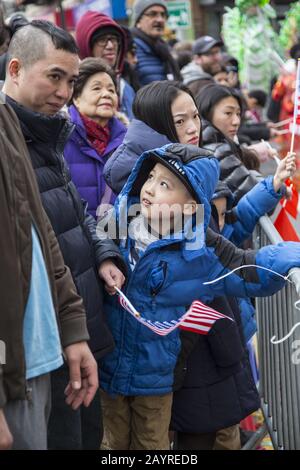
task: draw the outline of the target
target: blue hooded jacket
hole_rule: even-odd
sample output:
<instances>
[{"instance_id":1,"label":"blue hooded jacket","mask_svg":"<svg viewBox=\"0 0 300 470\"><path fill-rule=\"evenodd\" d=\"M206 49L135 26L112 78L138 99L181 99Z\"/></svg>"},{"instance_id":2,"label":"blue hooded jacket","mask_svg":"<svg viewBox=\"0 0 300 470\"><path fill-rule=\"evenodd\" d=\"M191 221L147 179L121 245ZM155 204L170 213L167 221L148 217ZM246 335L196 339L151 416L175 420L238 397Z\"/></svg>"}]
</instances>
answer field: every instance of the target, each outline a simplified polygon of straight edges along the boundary
<instances>
[{"instance_id":1,"label":"blue hooded jacket","mask_svg":"<svg viewBox=\"0 0 300 470\"><path fill-rule=\"evenodd\" d=\"M244 264L259 264L285 275L290 268L300 264L300 244L291 242L263 248L257 252L240 250L219 235L212 232L208 227L210 216L210 201L219 177L219 164L215 158L211 158L205 150L191 145L171 144L162 148L146 152L138 160L126 184L118 198L115 207L117 221L122 207L128 209L139 200L139 191L135 191L145 163L154 155L177 160L198 197L199 201L204 205L204 220L197 227L200 233L202 227L207 236L196 249L191 249L191 242L178 234L168 239L164 238L150 244L138 261L130 275L123 289L126 295L142 316L150 320L169 321L180 317L196 298L207 304L215 297L225 295L242 297L271 295L280 289L285 284L283 279L267 271L262 271L255 268L241 269L213 284L205 285L205 281L213 280ZM116 344L115 349L104 358L101 369L101 382L103 389L111 395L120 394L129 396L140 395L157 395L172 392L174 369L181 346L178 328L165 337L161 337L139 323L121 307L116 296L107 297L105 308L107 319ZM120 240L120 249L129 265L128 259L129 251L132 240L128 237Z\"/></svg>"}]
</instances>

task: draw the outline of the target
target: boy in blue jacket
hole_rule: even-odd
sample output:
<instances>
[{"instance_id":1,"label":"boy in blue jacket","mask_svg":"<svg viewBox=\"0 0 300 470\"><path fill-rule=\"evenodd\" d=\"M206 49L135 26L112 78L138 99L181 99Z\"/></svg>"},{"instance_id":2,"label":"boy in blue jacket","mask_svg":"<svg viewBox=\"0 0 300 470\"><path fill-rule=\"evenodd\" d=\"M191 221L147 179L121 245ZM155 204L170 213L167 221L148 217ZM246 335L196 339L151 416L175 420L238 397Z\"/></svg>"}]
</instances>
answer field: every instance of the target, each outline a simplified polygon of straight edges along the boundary
<instances>
[{"instance_id":1,"label":"boy in blue jacket","mask_svg":"<svg viewBox=\"0 0 300 470\"><path fill-rule=\"evenodd\" d=\"M293 267L300 265L300 244L291 242L265 247L256 252L240 250L228 241L208 228L211 211L210 203L219 175L219 163L209 152L191 145L171 144L164 147L144 153L137 162L115 205L115 216L119 232L117 240L128 266L128 276L124 292L138 311L147 319L168 321L181 317L196 298L207 304L215 297L226 295L242 297L271 295L283 287L285 279L266 270L261 270L254 267L241 269L211 285L207 285L203 282L215 279L242 265L251 264L265 267L284 275ZM101 383L103 391L104 448L121 450L130 449L169 449L168 433L172 400L173 372L181 346L178 328L166 337L161 337L139 323L120 306L116 295L107 296L106 305L107 319L115 340L116 348L104 358L101 369ZM107 287L108 293L113 294L113 289ZM180 230L182 219L186 222ZM138 206L140 213L133 213Z\"/></svg>"}]
</instances>

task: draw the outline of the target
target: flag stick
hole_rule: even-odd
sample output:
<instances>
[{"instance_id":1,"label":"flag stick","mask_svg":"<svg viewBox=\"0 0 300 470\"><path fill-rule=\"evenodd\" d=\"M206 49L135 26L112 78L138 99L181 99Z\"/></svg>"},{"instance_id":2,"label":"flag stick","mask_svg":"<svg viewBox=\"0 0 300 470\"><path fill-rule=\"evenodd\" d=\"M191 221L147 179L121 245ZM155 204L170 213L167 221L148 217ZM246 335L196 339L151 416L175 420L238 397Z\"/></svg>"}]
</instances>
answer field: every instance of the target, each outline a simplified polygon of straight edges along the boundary
<instances>
[{"instance_id":1,"label":"flag stick","mask_svg":"<svg viewBox=\"0 0 300 470\"><path fill-rule=\"evenodd\" d=\"M277 165L278 166L281 160L274 154L273 155L272 153L271 158L274 159ZM269 142L264 140L265 139L261 139L261 142L265 143L268 147L270 150L274 150L274 149L270 144Z\"/></svg>"},{"instance_id":2,"label":"flag stick","mask_svg":"<svg viewBox=\"0 0 300 470\"><path fill-rule=\"evenodd\" d=\"M278 166L281 161L279 157L274 154L272 154L272 157L275 161L277 165ZM263 139L261 139L261 142L264 142L269 148L273 150L273 148L268 141L266 141ZM287 199L285 197L285 201L284 199L282 206L284 209L287 203ZM293 182L290 186L291 190L293 190Z\"/></svg>"},{"instance_id":3,"label":"flag stick","mask_svg":"<svg viewBox=\"0 0 300 470\"><path fill-rule=\"evenodd\" d=\"M279 130L277 131L278 135L282 135L289 134L290 132L290 130L286 129L281 129L283 130Z\"/></svg>"},{"instance_id":4,"label":"flag stick","mask_svg":"<svg viewBox=\"0 0 300 470\"><path fill-rule=\"evenodd\" d=\"M294 113L293 118L293 124L291 142L290 151L292 154L294 147L295 134L296 126L296 122L297 116L299 111L298 111L300 95L299 91L300 83L300 59L298 59L297 64L296 87L295 90Z\"/></svg>"},{"instance_id":5,"label":"flag stick","mask_svg":"<svg viewBox=\"0 0 300 470\"><path fill-rule=\"evenodd\" d=\"M286 119L273 124L273 127L280 127L286 124L287 124L292 121L293 118L289 117L291 118L288 118Z\"/></svg>"}]
</instances>

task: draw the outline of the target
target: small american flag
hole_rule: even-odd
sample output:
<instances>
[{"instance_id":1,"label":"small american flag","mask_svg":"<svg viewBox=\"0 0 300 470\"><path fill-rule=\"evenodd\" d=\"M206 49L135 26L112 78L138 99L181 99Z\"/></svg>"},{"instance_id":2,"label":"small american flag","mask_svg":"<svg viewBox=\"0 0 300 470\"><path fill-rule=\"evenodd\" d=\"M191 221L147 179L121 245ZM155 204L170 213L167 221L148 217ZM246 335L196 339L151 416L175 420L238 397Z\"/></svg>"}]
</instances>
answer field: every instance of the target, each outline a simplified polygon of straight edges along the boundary
<instances>
[{"instance_id":1,"label":"small american flag","mask_svg":"<svg viewBox=\"0 0 300 470\"><path fill-rule=\"evenodd\" d=\"M176 320L166 321L158 322L160 321L154 321L143 318L120 289L116 288L119 295L119 302L123 308L136 318L136 320L160 336L166 336L177 328L193 332L204 335L207 335L214 324L218 319L226 318L233 322L233 319L225 315L218 312L212 308L207 306L198 300L194 301L187 312L183 316Z\"/></svg>"}]
</instances>

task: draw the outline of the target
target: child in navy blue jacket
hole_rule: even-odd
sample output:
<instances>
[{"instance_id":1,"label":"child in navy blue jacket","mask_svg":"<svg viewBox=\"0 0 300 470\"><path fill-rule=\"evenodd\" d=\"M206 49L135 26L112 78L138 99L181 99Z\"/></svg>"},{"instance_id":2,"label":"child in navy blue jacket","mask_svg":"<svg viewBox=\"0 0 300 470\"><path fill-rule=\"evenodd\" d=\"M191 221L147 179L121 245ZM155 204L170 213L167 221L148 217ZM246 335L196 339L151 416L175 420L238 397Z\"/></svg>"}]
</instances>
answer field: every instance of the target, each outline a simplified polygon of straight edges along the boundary
<instances>
[{"instance_id":1,"label":"child in navy blue jacket","mask_svg":"<svg viewBox=\"0 0 300 470\"><path fill-rule=\"evenodd\" d=\"M220 233L238 246L245 240L250 237L260 217L273 210L281 198L286 195L287 188L284 184L285 180L293 175L296 169L295 161L296 153L288 154L286 158L280 161L274 176L270 176L259 183L255 186L240 200L236 206L232 209L233 195L226 183L223 181L219 181L212 199L212 207L215 207L219 224ZM243 333L249 356L253 377L256 383L258 379L257 374L257 368L255 364L255 355L251 341L251 339L257 330L255 315L255 309L250 299L244 298L238 298ZM237 448L237 444L239 437L239 424L221 430L216 433L215 448L219 446L224 449L233 450Z\"/></svg>"},{"instance_id":2,"label":"child in navy blue jacket","mask_svg":"<svg viewBox=\"0 0 300 470\"><path fill-rule=\"evenodd\" d=\"M300 265L300 244L291 242L265 247L256 252L240 250L228 241L208 228L211 211L210 202L219 177L219 163L209 152L192 145L171 144L162 148L145 152L137 162L115 205L115 216L119 233L116 237L127 264L129 273L124 291L137 310L146 318L151 320L169 321L180 317L196 298L207 304L214 298L225 295L243 297L265 296L271 295L283 287L285 279L266 270L261 270L254 267L240 270L212 285L204 285L205 281L213 280L237 267L248 264L262 266L284 275L293 267ZM178 328L165 337L159 336L139 323L120 306L116 295L106 297L106 307L107 319L115 340L115 349L104 358L101 369L101 383L103 391L104 433L104 447L112 449L169 449L168 432L171 411L174 368L181 348ZM140 213L134 212L138 206Z\"/></svg>"}]
</instances>

